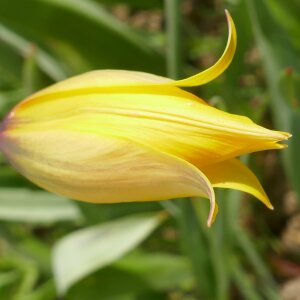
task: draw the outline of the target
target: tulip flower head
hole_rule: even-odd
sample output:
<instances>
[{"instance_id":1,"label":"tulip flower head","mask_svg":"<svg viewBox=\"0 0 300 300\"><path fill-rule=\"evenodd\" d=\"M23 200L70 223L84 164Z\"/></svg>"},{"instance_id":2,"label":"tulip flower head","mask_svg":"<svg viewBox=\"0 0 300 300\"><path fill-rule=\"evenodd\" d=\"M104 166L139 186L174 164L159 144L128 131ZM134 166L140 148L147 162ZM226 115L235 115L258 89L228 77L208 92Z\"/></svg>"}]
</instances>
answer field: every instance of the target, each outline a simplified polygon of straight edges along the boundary
<instances>
[{"instance_id":1,"label":"tulip flower head","mask_svg":"<svg viewBox=\"0 0 300 300\"><path fill-rule=\"evenodd\" d=\"M245 117L224 112L214 108L198 97L181 88L202 85L218 77L230 64L236 48L236 30L230 15L226 12L229 30L227 45L221 58L210 68L194 76L178 81L142 72L115 70L105 70L89 72L60 82L38 92L19 103L4 119L0 128L0 149L14 168L30 180L46 190L78 200L97 203L109 203L139 201L155 201L173 198L188 197L204 197L210 199L210 211L207 223L211 225L218 210L213 187L230 188L250 193L271 209L272 205L255 175L241 162L235 158L246 153L270 149L280 149L286 147L278 142L286 139L291 135L283 132L269 130L257 125Z\"/></svg>"}]
</instances>

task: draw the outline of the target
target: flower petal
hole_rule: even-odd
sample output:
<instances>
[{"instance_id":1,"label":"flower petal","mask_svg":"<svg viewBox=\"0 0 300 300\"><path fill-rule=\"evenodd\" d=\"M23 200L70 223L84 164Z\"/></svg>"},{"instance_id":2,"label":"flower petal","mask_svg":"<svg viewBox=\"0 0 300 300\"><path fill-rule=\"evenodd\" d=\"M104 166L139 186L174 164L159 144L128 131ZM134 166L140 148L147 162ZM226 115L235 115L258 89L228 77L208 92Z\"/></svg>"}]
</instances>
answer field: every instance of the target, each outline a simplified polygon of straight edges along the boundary
<instances>
[{"instance_id":1,"label":"flower petal","mask_svg":"<svg viewBox=\"0 0 300 300\"><path fill-rule=\"evenodd\" d=\"M214 213L215 205L214 192L207 178L194 166L182 160L129 141L108 136L63 130L50 130L41 132L19 131L7 132L4 138L4 146L3 150L13 166L26 177L38 185L50 191L75 199L89 202L106 203L140 201L154 201L172 198L199 196L206 197L211 200L211 210L208 222L210 224Z\"/></svg>"},{"instance_id":2,"label":"flower petal","mask_svg":"<svg viewBox=\"0 0 300 300\"><path fill-rule=\"evenodd\" d=\"M236 48L237 41L237 37L236 30L234 23L228 11L225 10L228 25L228 29L229 33L226 47L222 55L218 61L211 67L202 72L188 78L181 80L176 81L174 84L177 86L186 87L197 86L202 85L209 82L213 80L223 73L227 68L230 64L234 56Z\"/></svg>"},{"instance_id":3,"label":"flower petal","mask_svg":"<svg viewBox=\"0 0 300 300\"><path fill-rule=\"evenodd\" d=\"M15 109L26 108L41 102L50 102L53 100L60 98L66 98L73 96L114 93L135 94L151 94L170 95L181 96L184 98L205 104L206 102L194 95L181 89L176 86L168 83L176 82L164 77L142 72L119 70L97 70L78 75L54 84L30 96L17 105Z\"/></svg>"},{"instance_id":4,"label":"flower petal","mask_svg":"<svg viewBox=\"0 0 300 300\"><path fill-rule=\"evenodd\" d=\"M212 165L202 168L203 172L211 182L214 187L235 189L251 194L265 204L268 208L273 209L273 207L269 199L257 178L247 166L246 166L240 161L236 159L225 161Z\"/></svg>"},{"instance_id":5,"label":"flower petal","mask_svg":"<svg viewBox=\"0 0 300 300\"><path fill-rule=\"evenodd\" d=\"M213 66L206 70L188 78L175 81L168 78L143 72L120 70L99 70L90 72L61 81L34 94L20 104L23 105L32 104L36 100L40 101L41 99L57 97L68 96L69 92L73 93L81 94L105 92L110 92L118 90L120 92L139 92L141 88L145 91L145 89L150 88L155 91L157 90L168 92L169 94L176 93L185 93L176 87L182 87L199 86L211 81L223 73L232 61L235 52L237 39L235 25L228 11L225 9L228 25L229 34L226 47L221 57ZM202 103L202 99L196 99Z\"/></svg>"},{"instance_id":6,"label":"flower petal","mask_svg":"<svg viewBox=\"0 0 300 300\"><path fill-rule=\"evenodd\" d=\"M248 118L223 112L206 104L205 105L187 98L181 94L174 95L155 93L149 94L147 90L143 93L121 93L117 91L113 93L69 94L47 101L39 101L23 106L19 106L12 111L10 127L22 128L28 130L46 130L55 123L57 127L66 126L71 130L99 133L131 140L179 157L192 163L196 163L199 167L236 157L242 154L261 150L282 148L284 146L276 142L290 137L285 133L269 130L255 124Z\"/></svg>"}]
</instances>

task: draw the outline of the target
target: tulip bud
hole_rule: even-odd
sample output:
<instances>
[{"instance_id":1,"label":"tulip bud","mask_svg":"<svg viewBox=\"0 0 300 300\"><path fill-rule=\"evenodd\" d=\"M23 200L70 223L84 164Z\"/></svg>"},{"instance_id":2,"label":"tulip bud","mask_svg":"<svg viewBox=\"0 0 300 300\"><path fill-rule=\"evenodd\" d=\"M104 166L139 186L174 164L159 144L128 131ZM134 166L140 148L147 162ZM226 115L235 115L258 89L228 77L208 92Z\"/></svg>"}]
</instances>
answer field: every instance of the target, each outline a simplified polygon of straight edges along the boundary
<instances>
[{"instance_id":1,"label":"tulip bud","mask_svg":"<svg viewBox=\"0 0 300 300\"><path fill-rule=\"evenodd\" d=\"M226 11L229 28L229 34L226 49L217 63L203 72L189 78L177 81L162 77L140 72L112 70L94 71L65 80L34 94L16 106L3 121L0 131L0 148L12 166L31 181L48 190L78 200L99 203L108 203L138 201L154 201L182 197L205 197L210 199L211 207L207 225L212 223L217 211L213 187L232 188L250 193L271 208L270 202L259 182L253 173L235 157L246 153L263 150L285 148L279 142L290 137L288 133L269 130L255 124L248 118L227 113L210 106L201 99L179 87L200 85L212 80L221 74L231 62L236 48L236 31L230 15Z\"/></svg>"}]
</instances>

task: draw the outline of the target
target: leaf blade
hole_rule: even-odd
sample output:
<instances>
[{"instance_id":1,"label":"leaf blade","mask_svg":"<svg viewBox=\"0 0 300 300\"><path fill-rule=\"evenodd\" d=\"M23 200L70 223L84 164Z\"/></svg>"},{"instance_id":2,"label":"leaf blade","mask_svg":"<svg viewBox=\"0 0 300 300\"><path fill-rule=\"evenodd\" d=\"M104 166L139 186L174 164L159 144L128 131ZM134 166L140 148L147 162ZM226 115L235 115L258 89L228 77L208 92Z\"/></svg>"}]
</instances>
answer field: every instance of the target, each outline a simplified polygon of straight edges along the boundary
<instances>
[{"instance_id":1,"label":"leaf blade","mask_svg":"<svg viewBox=\"0 0 300 300\"><path fill-rule=\"evenodd\" d=\"M52 259L52 265L57 289L59 294L65 294L69 287L87 275L115 261L134 248L156 228L162 220L162 214L143 214L126 217L117 220L86 228L70 234L59 241L54 247Z\"/></svg>"}]
</instances>

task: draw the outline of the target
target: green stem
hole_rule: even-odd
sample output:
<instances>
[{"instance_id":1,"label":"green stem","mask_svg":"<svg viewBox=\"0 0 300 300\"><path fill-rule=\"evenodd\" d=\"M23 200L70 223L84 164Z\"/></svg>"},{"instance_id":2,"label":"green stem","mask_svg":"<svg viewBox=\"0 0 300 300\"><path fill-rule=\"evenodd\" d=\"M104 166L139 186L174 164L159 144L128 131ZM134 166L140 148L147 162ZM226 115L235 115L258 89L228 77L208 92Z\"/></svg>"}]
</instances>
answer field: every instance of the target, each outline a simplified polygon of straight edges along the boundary
<instances>
[{"instance_id":1,"label":"green stem","mask_svg":"<svg viewBox=\"0 0 300 300\"><path fill-rule=\"evenodd\" d=\"M201 227L194 207L190 199L181 199L177 201L181 211L181 218L180 216L179 221L181 236L181 240L185 252L189 258L195 277L197 288L200 293L202 299L215 299L215 290L212 270L211 265L212 264L211 259L207 238Z\"/></svg>"},{"instance_id":2,"label":"green stem","mask_svg":"<svg viewBox=\"0 0 300 300\"><path fill-rule=\"evenodd\" d=\"M236 240L239 246L245 254L248 260L252 265L259 278L262 285L264 287L263 292L265 295L266 299L270 299L274 300L279 299L278 290L277 292L276 283L273 278L264 261L256 250L253 243L250 239L245 230L240 229L236 228L235 232Z\"/></svg>"},{"instance_id":3,"label":"green stem","mask_svg":"<svg viewBox=\"0 0 300 300\"><path fill-rule=\"evenodd\" d=\"M39 71L37 63L37 49L34 45L30 45L30 46L27 52L28 52L25 58L23 68L23 84L26 97L27 96L28 96L34 92L38 89L38 85Z\"/></svg>"},{"instance_id":4,"label":"green stem","mask_svg":"<svg viewBox=\"0 0 300 300\"><path fill-rule=\"evenodd\" d=\"M205 236L206 240L206 255L208 256L207 260L210 261L211 277L208 281L213 282L212 290L214 293L213 299L218 300L227 300L229 296L230 279L229 272L227 264L228 259L227 257L231 250L230 243L226 240L227 232L226 226L225 226L222 214L221 214L211 228L208 228L206 224L207 214L208 216L209 203L205 203L205 200L200 203L199 199L195 199L193 203L195 211L197 212L197 217L200 224L201 233ZM224 191L219 190L217 193L217 198L224 198L220 196L222 196ZM223 204L227 201L221 201L221 207ZM199 269L203 269L203 266L198 266Z\"/></svg>"},{"instance_id":5,"label":"green stem","mask_svg":"<svg viewBox=\"0 0 300 300\"><path fill-rule=\"evenodd\" d=\"M235 284L238 288L240 292L243 297L243 299L252 300L262 300L261 296L258 294L255 286L251 279L251 277L242 268L240 264L237 260L236 258L232 258L231 262L233 278Z\"/></svg>"},{"instance_id":6,"label":"green stem","mask_svg":"<svg viewBox=\"0 0 300 300\"><path fill-rule=\"evenodd\" d=\"M180 8L181 0L165 0L166 21L167 47L166 53L167 65L167 72L168 76L174 79L178 79L181 74L182 64L181 37L182 39L181 24L181 15Z\"/></svg>"}]
</instances>

